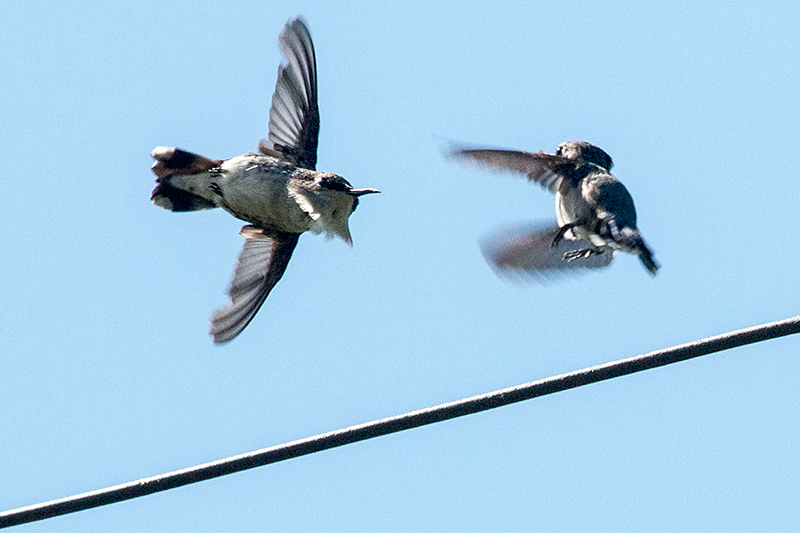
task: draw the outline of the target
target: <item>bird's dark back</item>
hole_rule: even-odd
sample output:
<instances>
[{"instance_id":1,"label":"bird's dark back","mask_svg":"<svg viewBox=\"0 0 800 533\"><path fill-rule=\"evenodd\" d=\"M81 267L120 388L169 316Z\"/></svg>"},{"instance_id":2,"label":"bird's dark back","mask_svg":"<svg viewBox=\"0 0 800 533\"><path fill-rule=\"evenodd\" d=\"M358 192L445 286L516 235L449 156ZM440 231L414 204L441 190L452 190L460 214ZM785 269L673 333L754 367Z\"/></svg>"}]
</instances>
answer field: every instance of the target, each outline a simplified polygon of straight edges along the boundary
<instances>
[{"instance_id":1,"label":"bird's dark back","mask_svg":"<svg viewBox=\"0 0 800 533\"><path fill-rule=\"evenodd\" d=\"M604 172L588 177L587 182L587 191L589 195L596 203L597 209L605 211L614 216L619 227L627 227L636 228L636 213L632 197L623 184L612 175Z\"/></svg>"}]
</instances>

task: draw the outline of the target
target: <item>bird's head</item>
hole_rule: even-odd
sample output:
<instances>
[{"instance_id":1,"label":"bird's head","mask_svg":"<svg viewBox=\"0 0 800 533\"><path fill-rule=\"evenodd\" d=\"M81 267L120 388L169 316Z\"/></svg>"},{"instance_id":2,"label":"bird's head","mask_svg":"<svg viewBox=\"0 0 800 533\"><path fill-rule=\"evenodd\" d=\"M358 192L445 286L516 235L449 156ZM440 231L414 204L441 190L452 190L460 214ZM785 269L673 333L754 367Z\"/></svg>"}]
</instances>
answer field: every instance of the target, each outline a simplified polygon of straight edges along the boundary
<instances>
[{"instance_id":1,"label":"bird's head","mask_svg":"<svg viewBox=\"0 0 800 533\"><path fill-rule=\"evenodd\" d=\"M599 147L590 143L583 141L570 141L560 144L557 149L556 155L570 159L575 159L594 164L599 166L609 172L613 166L612 157Z\"/></svg>"},{"instance_id":2,"label":"bird's head","mask_svg":"<svg viewBox=\"0 0 800 533\"><path fill-rule=\"evenodd\" d=\"M318 222L322 224L324 230L330 235L338 235L347 243L352 245L352 238L350 234L348 222L350 216L357 208L360 196L382 192L373 188L355 189L343 178L335 174L320 172L316 181L320 201L316 207L320 215Z\"/></svg>"}]
</instances>

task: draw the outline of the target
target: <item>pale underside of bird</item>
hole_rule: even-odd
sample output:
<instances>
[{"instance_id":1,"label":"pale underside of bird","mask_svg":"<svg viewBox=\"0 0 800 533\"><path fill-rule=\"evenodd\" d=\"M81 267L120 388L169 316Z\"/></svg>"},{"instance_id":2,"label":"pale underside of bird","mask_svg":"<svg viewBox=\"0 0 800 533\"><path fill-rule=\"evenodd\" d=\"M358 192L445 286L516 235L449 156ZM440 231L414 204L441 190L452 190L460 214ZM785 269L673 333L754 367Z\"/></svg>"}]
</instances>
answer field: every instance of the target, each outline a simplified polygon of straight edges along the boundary
<instances>
[{"instance_id":1,"label":"pale underside of bird","mask_svg":"<svg viewBox=\"0 0 800 533\"><path fill-rule=\"evenodd\" d=\"M239 254L229 292L230 302L212 315L210 332L216 344L232 340L249 324L273 288L283 275L301 234L306 231L339 237L352 246L348 222L362 195L380 192L375 189L355 189L342 177L332 173L316 171L319 119L315 51L308 29L301 19L288 22L277 41L288 62L279 67L277 81L271 104L268 139L259 142L259 154L247 154L226 160L212 159L172 147L157 147L151 154L155 161L152 168L158 179L151 198L154 204L173 211L193 211L221 207L236 217L250 223L239 232L246 240Z\"/></svg>"},{"instance_id":2,"label":"pale underside of bird","mask_svg":"<svg viewBox=\"0 0 800 533\"><path fill-rule=\"evenodd\" d=\"M556 195L556 222L537 224L534 228L503 232L485 241L482 246L483 254L498 273L513 277L528 275L541 280L552 274L577 272L606 267L611 263L617 250L637 255L650 274L655 275L659 267L636 226L636 213L633 201L626 188L610 172L613 162L610 156L597 146L583 141L562 143L555 154L481 148L452 148L451 154L492 168L521 174Z\"/></svg>"}]
</instances>

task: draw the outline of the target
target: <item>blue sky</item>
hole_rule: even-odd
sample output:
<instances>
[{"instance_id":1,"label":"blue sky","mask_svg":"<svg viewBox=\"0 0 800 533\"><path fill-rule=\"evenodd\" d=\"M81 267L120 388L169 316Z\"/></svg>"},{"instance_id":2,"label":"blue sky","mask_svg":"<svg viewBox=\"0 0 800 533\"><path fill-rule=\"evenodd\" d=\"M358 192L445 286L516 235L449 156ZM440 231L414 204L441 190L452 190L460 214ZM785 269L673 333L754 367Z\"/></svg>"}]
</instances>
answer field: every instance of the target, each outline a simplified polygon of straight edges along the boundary
<instances>
[{"instance_id":1,"label":"blue sky","mask_svg":"<svg viewBox=\"0 0 800 533\"><path fill-rule=\"evenodd\" d=\"M616 2L366 3L297 2L159 3L122 1L111 4L5 2L0 9L0 153L4 162L0 300L0 511L77 494L797 314L799 193L795 160L800 148L798 3L720 6L716 1L631 5ZM800 526L799 341L791 336L106 507L19 527L25 531L676 531L796 531ZM214 347L206 333L211 312L222 303L240 244L240 222L222 211L176 214L151 206L150 149L169 144L221 159L252 151L267 133L268 109L281 56L275 41L284 23L299 14L306 18L317 48L321 121L318 168L342 174L356 187L376 187L384 193L364 198L350 222L355 246L304 234L285 275L245 333L226 346ZM441 157L447 141L550 152L566 140L589 140L613 155L615 172L635 198L640 227L663 267L652 279L633 256L620 256L608 270L541 286L510 283L496 277L480 255L478 241L503 225L554 218L554 198L524 180L472 168Z\"/></svg>"}]
</instances>

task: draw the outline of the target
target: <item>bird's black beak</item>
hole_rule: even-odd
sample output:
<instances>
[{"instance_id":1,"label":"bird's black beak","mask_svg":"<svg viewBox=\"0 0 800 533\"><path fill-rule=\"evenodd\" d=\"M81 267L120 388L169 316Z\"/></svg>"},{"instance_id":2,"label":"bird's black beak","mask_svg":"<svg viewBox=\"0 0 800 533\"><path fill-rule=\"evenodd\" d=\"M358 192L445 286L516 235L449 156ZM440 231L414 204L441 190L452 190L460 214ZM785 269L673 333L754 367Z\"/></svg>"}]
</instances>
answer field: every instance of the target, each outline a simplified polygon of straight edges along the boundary
<instances>
[{"instance_id":1,"label":"bird's black beak","mask_svg":"<svg viewBox=\"0 0 800 533\"><path fill-rule=\"evenodd\" d=\"M357 197L368 194L377 193L378 193L382 192L376 189L369 188L365 188L363 189L353 189L348 193L351 195Z\"/></svg>"}]
</instances>

